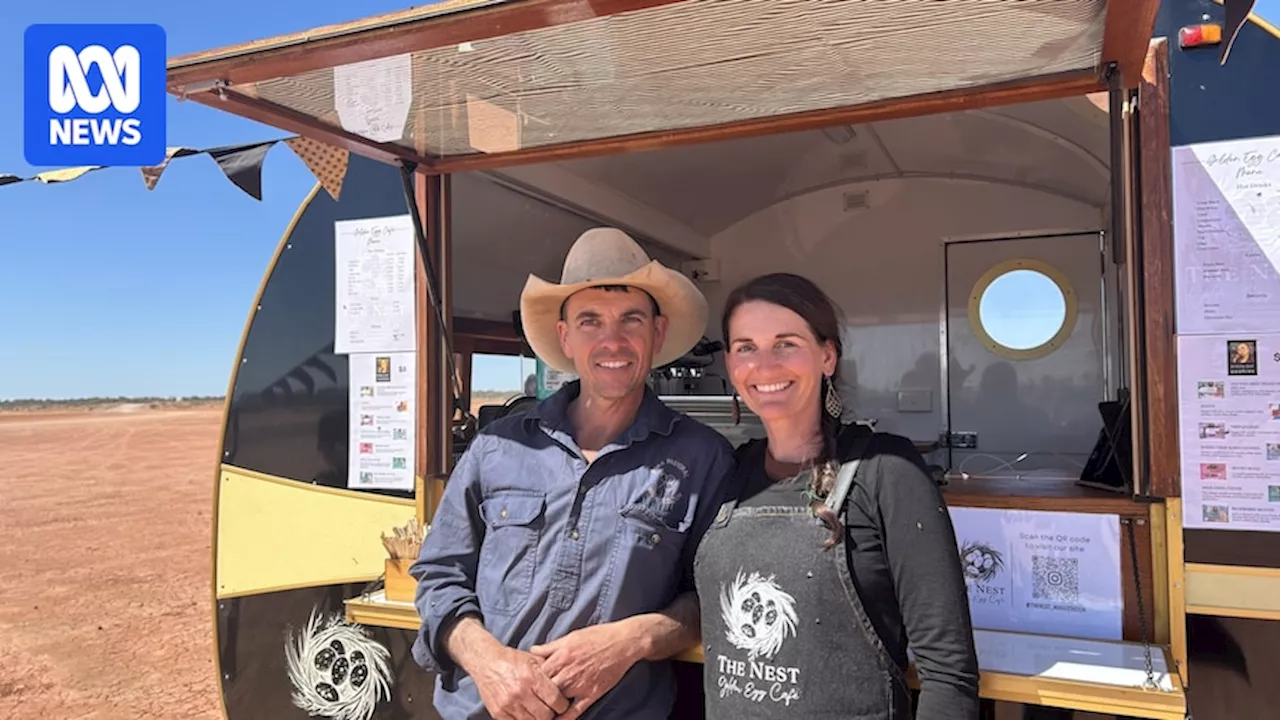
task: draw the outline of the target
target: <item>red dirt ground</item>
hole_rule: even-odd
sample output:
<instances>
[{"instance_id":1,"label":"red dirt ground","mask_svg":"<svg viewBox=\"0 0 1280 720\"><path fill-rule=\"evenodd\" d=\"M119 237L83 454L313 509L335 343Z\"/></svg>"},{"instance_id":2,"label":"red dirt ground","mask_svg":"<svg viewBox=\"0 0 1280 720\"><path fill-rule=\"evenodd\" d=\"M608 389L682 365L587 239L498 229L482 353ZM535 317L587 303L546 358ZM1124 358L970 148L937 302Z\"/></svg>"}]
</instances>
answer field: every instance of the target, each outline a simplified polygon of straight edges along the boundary
<instances>
[{"instance_id":1,"label":"red dirt ground","mask_svg":"<svg viewBox=\"0 0 1280 720\"><path fill-rule=\"evenodd\" d=\"M143 406L135 412L41 412L0 414L0 718L64 719L221 718L213 667L210 586L211 499L221 422L221 406L191 410L148 410Z\"/></svg>"}]
</instances>

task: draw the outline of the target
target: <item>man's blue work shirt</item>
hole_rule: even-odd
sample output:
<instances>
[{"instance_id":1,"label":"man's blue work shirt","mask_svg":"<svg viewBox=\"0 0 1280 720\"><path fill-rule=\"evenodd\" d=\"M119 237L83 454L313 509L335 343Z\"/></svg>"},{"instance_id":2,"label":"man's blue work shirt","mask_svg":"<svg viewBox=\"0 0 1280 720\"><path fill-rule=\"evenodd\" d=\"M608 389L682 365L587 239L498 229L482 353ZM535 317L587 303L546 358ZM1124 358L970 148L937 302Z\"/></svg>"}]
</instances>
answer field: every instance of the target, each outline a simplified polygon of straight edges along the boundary
<instances>
[{"instance_id":1,"label":"man's blue work shirt","mask_svg":"<svg viewBox=\"0 0 1280 720\"><path fill-rule=\"evenodd\" d=\"M566 410L581 388L575 380L531 411L497 420L476 437L453 471L411 574L420 581L415 602L423 624L412 649L417 663L437 672L435 706L446 720L489 718L470 675L453 664L439 643L441 629L466 613L479 614L487 630L506 645L523 649L562 637L575 629L664 609L684 590L693 590L692 561L697 542L716 514L722 486L732 478L732 445L718 432L664 405L647 389L635 422L588 465L574 439ZM675 698L674 676L670 663L641 661L631 668L616 687L588 709L585 718L667 719Z\"/></svg>"}]
</instances>

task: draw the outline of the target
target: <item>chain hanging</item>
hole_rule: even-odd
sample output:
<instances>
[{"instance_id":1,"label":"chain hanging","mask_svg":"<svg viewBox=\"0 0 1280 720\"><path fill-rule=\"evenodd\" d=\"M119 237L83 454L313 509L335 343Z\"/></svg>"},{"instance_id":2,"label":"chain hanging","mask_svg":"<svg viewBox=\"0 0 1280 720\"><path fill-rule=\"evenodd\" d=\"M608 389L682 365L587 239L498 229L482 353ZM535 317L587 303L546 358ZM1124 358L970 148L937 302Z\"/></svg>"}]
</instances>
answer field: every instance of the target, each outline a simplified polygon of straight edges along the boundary
<instances>
[{"instance_id":1,"label":"chain hanging","mask_svg":"<svg viewBox=\"0 0 1280 720\"><path fill-rule=\"evenodd\" d=\"M1134 527L1137 521L1132 518L1126 518L1122 521L1126 527L1136 592L1138 616L1144 654L1146 677L1143 687L1148 690L1156 690L1160 688L1156 679L1153 665L1151 644L1144 604L1140 573L1137 547Z\"/></svg>"}]
</instances>

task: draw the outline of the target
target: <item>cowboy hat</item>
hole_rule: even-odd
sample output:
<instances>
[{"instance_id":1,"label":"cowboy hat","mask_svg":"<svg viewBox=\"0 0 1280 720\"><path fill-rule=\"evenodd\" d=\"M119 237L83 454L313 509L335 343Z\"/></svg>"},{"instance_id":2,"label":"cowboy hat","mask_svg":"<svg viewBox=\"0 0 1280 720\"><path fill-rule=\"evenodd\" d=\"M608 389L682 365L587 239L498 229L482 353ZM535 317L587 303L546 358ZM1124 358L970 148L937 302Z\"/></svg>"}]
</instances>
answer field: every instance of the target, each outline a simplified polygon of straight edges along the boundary
<instances>
[{"instance_id":1,"label":"cowboy hat","mask_svg":"<svg viewBox=\"0 0 1280 720\"><path fill-rule=\"evenodd\" d=\"M581 234L567 253L559 285L530 274L522 293L520 301L522 325L527 342L538 357L551 367L570 374L576 372L572 360L562 352L556 327L565 301L579 290L608 285L623 285L643 290L656 300L660 313L668 322L664 343L653 359L653 367L659 367L677 359L690 350L704 335L708 312L707 301L690 279L650 258L632 237L615 228L593 228Z\"/></svg>"}]
</instances>

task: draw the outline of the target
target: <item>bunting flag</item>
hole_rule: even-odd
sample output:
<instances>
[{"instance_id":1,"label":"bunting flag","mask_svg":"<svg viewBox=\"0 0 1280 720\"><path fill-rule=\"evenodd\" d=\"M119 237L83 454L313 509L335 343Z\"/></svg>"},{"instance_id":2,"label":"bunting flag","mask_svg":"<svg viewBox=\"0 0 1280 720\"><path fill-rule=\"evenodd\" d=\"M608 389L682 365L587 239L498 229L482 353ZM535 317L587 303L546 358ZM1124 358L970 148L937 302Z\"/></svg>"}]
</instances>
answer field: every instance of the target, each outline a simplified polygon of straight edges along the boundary
<instances>
[{"instance_id":1,"label":"bunting flag","mask_svg":"<svg viewBox=\"0 0 1280 720\"><path fill-rule=\"evenodd\" d=\"M310 170L332 198L338 201L348 167L350 154L347 150L319 142L306 137L299 136L284 141Z\"/></svg>"},{"instance_id":2,"label":"bunting flag","mask_svg":"<svg viewBox=\"0 0 1280 720\"><path fill-rule=\"evenodd\" d=\"M307 138L295 136L286 138L205 149L196 149L178 146L167 148L164 160L157 165L139 168L147 190L153 190L172 160L197 155L209 155L226 177L245 193L258 200L262 200L262 167L269 150L282 140L299 157L317 180L335 200L339 197L349 164L349 151ZM12 174L0 174L0 187L30 181L52 184L72 181L88 173L103 169L102 165L49 170L27 178Z\"/></svg>"},{"instance_id":3,"label":"bunting flag","mask_svg":"<svg viewBox=\"0 0 1280 720\"><path fill-rule=\"evenodd\" d=\"M102 169L105 166L83 166L77 167L65 168L43 172L34 176L34 180L48 184L52 184L72 181L90 172Z\"/></svg>"},{"instance_id":4,"label":"bunting flag","mask_svg":"<svg viewBox=\"0 0 1280 720\"><path fill-rule=\"evenodd\" d=\"M198 154L199 151L181 147L168 147L166 151L165 159L160 164L141 168L144 183L148 190L153 190L158 183L161 175L167 167L170 161L175 158Z\"/></svg>"},{"instance_id":5,"label":"bunting flag","mask_svg":"<svg viewBox=\"0 0 1280 720\"><path fill-rule=\"evenodd\" d=\"M251 145L216 148L207 151L227 177L238 187L259 201L262 199L261 189L261 171L267 152L278 142L274 140Z\"/></svg>"}]
</instances>

